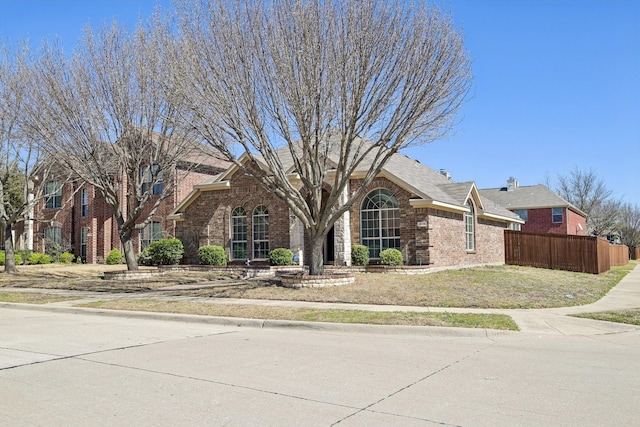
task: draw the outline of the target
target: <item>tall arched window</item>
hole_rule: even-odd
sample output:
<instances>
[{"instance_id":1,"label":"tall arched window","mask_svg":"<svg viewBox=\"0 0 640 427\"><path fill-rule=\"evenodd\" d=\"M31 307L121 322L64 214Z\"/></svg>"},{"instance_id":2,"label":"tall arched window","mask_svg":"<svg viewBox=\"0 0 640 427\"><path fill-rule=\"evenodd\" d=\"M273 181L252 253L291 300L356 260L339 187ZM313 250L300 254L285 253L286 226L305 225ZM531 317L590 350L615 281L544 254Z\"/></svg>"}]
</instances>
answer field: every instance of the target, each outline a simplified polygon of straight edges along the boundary
<instances>
[{"instance_id":1,"label":"tall arched window","mask_svg":"<svg viewBox=\"0 0 640 427\"><path fill-rule=\"evenodd\" d=\"M475 231L474 208L472 203L469 200L466 204L466 207L470 210L464 213L465 224L466 246L467 251L475 251Z\"/></svg>"},{"instance_id":2,"label":"tall arched window","mask_svg":"<svg viewBox=\"0 0 640 427\"><path fill-rule=\"evenodd\" d=\"M238 207L233 210L231 217L232 236L231 243L231 253L233 259L247 259L247 215L245 209L241 207Z\"/></svg>"},{"instance_id":3,"label":"tall arched window","mask_svg":"<svg viewBox=\"0 0 640 427\"><path fill-rule=\"evenodd\" d=\"M269 232L268 209L262 205L255 208L253 212L252 222L253 224L253 259L267 259L269 252Z\"/></svg>"},{"instance_id":4,"label":"tall arched window","mask_svg":"<svg viewBox=\"0 0 640 427\"><path fill-rule=\"evenodd\" d=\"M378 258L381 251L388 248L400 249L400 215L399 204L396 198L392 192L386 189L376 189L368 194L364 199L361 206L360 220L361 228L361 243L369 248L369 252L370 258Z\"/></svg>"}]
</instances>

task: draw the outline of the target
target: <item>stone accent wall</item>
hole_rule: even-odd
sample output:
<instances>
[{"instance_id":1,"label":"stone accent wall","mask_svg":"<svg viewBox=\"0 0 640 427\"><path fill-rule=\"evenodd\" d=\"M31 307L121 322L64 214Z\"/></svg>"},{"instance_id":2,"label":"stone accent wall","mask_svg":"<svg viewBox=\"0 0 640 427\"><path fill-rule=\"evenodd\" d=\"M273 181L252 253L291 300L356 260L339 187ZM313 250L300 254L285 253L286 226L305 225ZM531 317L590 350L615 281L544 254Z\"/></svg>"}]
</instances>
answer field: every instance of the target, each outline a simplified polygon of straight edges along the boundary
<instances>
[{"instance_id":1,"label":"stone accent wall","mask_svg":"<svg viewBox=\"0 0 640 427\"><path fill-rule=\"evenodd\" d=\"M249 254L249 258L253 259L252 252L252 213L256 207L263 205L267 207L269 214L269 237L270 249L281 248L289 248L290 242L290 220L288 207L282 202L268 193L251 178L239 171L230 178L231 184L230 189L202 191L200 195L184 212L184 220L176 223L176 237L182 241L185 247L185 263L198 264L197 251L200 246L207 245L216 245L224 247L230 259L231 251L231 227L230 220L231 212L237 207L243 207L247 213L247 246Z\"/></svg>"}]
</instances>

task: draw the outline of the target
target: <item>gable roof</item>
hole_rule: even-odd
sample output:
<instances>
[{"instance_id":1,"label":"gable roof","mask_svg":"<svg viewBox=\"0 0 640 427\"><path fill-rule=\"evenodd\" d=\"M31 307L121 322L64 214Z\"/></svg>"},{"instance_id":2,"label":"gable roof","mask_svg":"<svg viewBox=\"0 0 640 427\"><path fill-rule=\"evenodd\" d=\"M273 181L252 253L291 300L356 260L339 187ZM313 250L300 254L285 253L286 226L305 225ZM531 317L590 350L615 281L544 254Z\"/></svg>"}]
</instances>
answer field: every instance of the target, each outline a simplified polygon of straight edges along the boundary
<instances>
[{"instance_id":1,"label":"gable roof","mask_svg":"<svg viewBox=\"0 0 640 427\"><path fill-rule=\"evenodd\" d=\"M537 209L559 207L567 208L584 217L588 215L543 185L539 184L530 186L518 186L514 189L508 191L506 187L483 189L480 190L481 195L485 196L499 203L503 206L511 210Z\"/></svg>"},{"instance_id":2,"label":"gable roof","mask_svg":"<svg viewBox=\"0 0 640 427\"><path fill-rule=\"evenodd\" d=\"M478 209L478 216L506 222L524 223L519 216L501 206L479 192L473 181L457 183L451 180L440 173L403 154L395 153L388 161L382 169L379 175L388 179L408 191L411 195L411 205L415 207L433 208L457 212L465 212L469 210L466 205L467 201L472 197ZM228 181L239 168L234 164L224 172L209 180L194 187L194 191L178 206L172 215L172 219L177 219L182 211L197 198L197 192L202 191L228 188ZM289 147L284 146L278 150L278 156L284 169L291 175L294 171L294 164ZM354 173L353 177L364 176L368 170L366 158ZM338 154L333 150L329 150L329 164L338 165ZM248 157L245 153L239 160L243 162L248 161ZM367 144L366 140L358 138L357 143ZM330 142L335 142L335 136L329 138ZM262 157L254 155L259 163Z\"/></svg>"}]
</instances>

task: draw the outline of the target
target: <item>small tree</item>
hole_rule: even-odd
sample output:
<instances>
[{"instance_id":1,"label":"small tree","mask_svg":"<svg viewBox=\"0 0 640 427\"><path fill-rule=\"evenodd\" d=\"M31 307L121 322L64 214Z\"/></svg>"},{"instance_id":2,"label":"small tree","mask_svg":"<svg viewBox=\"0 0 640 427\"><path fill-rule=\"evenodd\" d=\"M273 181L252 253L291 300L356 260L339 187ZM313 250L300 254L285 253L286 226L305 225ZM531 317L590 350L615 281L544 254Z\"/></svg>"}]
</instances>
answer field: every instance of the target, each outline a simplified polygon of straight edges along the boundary
<instances>
[{"instance_id":1,"label":"small tree","mask_svg":"<svg viewBox=\"0 0 640 427\"><path fill-rule=\"evenodd\" d=\"M42 145L51 159L95 187L112 210L128 268L133 271L138 268L132 238L135 230L144 228L164 200L172 195L177 181L174 175L178 162L193 152L193 128L182 123L179 103L167 101L160 83L165 79L159 57L164 45L161 25L138 26L132 34L115 24L96 32L87 27L84 37L71 59L59 46L45 45L35 69L29 94L31 110L27 112L29 128Z\"/></svg>"}]
</instances>

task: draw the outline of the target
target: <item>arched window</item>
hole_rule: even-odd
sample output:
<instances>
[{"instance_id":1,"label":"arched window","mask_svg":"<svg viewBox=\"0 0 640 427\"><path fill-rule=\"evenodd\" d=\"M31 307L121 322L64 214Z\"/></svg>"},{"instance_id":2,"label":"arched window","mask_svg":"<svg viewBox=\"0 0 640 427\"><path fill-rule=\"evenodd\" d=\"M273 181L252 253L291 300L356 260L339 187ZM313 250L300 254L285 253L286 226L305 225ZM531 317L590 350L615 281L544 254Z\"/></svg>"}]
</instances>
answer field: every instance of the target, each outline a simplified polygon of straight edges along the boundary
<instances>
[{"instance_id":1,"label":"arched window","mask_svg":"<svg viewBox=\"0 0 640 427\"><path fill-rule=\"evenodd\" d=\"M233 211L231 215L232 241L231 239L231 253L233 259L247 259L247 215L245 209L241 207L237 207Z\"/></svg>"},{"instance_id":2,"label":"arched window","mask_svg":"<svg viewBox=\"0 0 640 427\"><path fill-rule=\"evenodd\" d=\"M268 209L262 205L255 208L253 212L252 225L253 223L253 259L267 259L269 252L269 217Z\"/></svg>"},{"instance_id":3,"label":"arched window","mask_svg":"<svg viewBox=\"0 0 640 427\"><path fill-rule=\"evenodd\" d=\"M466 251L474 251L475 249L475 217L473 204L469 200L466 204L466 207L470 210L464 213L465 224L466 246Z\"/></svg>"},{"instance_id":4,"label":"arched window","mask_svg":"<svg viewBox=\"0 0 640 427\"><path fill-rule=\"evenodd\" d=\"M360 220L361 228L361 243L369 248L369 252L370 258L378 258L381 251L388 248L400 249L400 215L399 204L396 198L392 192L386 189L376 189L368 194L364 199L361 206Z\"/></svg>"}]
</instances>

